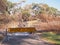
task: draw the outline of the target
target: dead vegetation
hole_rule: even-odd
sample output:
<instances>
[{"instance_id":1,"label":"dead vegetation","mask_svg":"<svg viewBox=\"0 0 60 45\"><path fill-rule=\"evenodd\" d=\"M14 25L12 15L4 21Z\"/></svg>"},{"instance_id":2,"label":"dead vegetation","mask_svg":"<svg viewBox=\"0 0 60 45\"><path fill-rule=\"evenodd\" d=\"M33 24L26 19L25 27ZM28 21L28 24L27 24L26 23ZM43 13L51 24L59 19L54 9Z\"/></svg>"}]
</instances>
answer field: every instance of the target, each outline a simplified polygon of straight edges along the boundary
<instances>
[{"instance_id":1,"label":"dead vegetation","mask_svg":"<svg viewBox=\"0 0 60 45\"><path fill-rule=\"evenodd\" d=\"M52 15L42 14L38 16L38 17L41 21L37 23L39 25L34 25L37 29L38 30L43 30L49 31L53 31L57 32L55 31L59 32L60 30L60 17L58 16L54 17L56 16Z\"/></svg>"}]
</instances>

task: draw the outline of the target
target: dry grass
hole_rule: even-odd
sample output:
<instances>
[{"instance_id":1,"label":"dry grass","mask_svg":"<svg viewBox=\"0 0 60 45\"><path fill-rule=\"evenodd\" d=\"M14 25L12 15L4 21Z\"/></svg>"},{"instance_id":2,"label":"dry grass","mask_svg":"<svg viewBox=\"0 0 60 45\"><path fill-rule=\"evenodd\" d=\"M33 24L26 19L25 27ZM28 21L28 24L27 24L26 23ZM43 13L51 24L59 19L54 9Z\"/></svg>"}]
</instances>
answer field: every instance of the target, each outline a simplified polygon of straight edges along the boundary
<instances>
[{"instance_id":1,"label":"dry grass","mask_svg":"<svg viewBox=\"0 0 60 45\"><path fill-rule=\"evenodd\" d=\"M41 30L52 31L50 30L57 32L55 31L60 31L60 17L58 16L54 17L56 16L45 14L41 14L37 17L42 21L35 23L37 24L33 26L35 26L37 30Z\"/></svg>"}]
</instances>

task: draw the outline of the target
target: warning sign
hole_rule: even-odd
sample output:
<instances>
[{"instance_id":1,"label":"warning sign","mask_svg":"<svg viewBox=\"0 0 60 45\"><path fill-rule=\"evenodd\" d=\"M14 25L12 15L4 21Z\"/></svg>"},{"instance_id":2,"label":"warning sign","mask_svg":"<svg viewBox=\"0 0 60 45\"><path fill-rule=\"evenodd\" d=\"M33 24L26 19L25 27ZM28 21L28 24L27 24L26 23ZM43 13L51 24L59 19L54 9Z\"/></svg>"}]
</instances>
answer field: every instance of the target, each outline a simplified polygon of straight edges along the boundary
<instances>
[{"instance_id":1,"label":"warning sign","mask_svg":"<svg viewBox=\"0 0 60 45\"><path fill-rule=\"evenodd\" d=\"M37 30L34 28L28 27L30 28L8 28L8 32L12 33L21 32L35 32Z\"/></svg>"}]
</instances>

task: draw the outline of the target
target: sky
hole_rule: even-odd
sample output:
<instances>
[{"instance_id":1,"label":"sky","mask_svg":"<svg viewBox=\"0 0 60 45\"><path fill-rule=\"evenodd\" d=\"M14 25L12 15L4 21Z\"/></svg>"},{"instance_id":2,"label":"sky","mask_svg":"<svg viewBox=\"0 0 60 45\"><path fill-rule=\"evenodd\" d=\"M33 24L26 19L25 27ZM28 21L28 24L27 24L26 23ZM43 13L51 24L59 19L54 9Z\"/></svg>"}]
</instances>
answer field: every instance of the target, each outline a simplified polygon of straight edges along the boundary
<instances>
[{"instance_id":1,"label":"sky","mask_svg":"<svg viewBox=\"0 0 60 45\"><path fill-rule=\"evenodd\" d=\"M47 4L51 7L53 7L59 10L60 12L60 0L26 0L26 1L23 5L34 3L42 3ZM8 0L14 3L16 2L20 2L22 0Z\"/></svg>"}]
</instances>

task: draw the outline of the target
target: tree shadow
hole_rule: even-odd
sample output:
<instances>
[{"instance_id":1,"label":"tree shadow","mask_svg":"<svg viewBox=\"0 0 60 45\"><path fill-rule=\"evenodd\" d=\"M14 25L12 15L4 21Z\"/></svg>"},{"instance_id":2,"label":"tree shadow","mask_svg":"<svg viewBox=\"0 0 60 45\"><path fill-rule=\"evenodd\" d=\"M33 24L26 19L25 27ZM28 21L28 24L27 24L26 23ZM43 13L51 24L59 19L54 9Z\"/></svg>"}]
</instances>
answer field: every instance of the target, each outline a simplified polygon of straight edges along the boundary
<instances>
[{"instance_id":1,"label":"tree shadow","mask_svg":"<svg viewBox=\"0 0 60 45\"><path fill-rule=\"evenodd\" d=\"M27 39L32 39L36 40L30 36L16 36L14 37L13 37L8 40L5 39L2 43L2 44L7 45L25 45L26 43L30 45L40 45L44 44L45 45L55 45L47 42L45 42L43 40L42 44L40 43L42 42L36 43L38 44L30 42L23 40L25 39L29 40Z\"/></svg>"},{"instance_id":2,"label":"tree shadow","mask_svg":"<svg viewBox=\"0 0 60 45\"><path fill-rule=\"evenodd\" d=\"M12 37L8 39L10 40L4 39L4 41L2 41L2 44L7 45L5 44L10 45L19 45L23 42L25 42L24 39L29 39L27 38L34 39L32 37L26 36L14 36L16 37Z\"/></svg>"}]
</instances>

